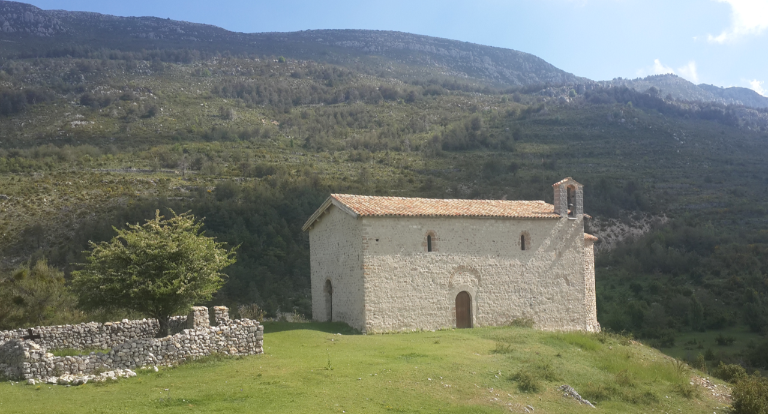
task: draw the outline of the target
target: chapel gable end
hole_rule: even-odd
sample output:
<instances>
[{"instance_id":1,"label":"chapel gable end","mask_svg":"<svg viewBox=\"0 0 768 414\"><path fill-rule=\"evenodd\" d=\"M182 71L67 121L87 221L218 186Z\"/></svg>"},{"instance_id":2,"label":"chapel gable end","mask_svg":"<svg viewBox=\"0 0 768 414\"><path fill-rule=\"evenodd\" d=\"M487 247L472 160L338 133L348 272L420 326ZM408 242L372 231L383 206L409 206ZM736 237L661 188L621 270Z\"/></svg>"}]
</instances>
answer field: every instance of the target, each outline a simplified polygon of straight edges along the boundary
<instances>
[{"instance_id":1,"label":"chapel gable end","mask_svg":"<svg viewBox=\"0 0 768 414\"><path fill-rule=\"evenodd\" d=\"M553 183L554 195L554 212L562 217L571 217L576 218L584 214L583 205L583 185L579 183L572 178L568 177L554 184Z\"/></svg>"}]
</instances>

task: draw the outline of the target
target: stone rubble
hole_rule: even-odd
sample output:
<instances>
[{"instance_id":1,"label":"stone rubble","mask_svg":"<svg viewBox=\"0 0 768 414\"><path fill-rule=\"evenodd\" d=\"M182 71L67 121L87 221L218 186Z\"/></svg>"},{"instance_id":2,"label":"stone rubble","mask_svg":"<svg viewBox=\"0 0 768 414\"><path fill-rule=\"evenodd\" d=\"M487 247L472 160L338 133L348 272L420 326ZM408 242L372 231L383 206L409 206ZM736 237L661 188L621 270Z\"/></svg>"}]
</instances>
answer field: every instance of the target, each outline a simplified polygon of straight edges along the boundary
<instances>
[{"instance_id":1,"label":"stone rubble","mask_svg":"<svg viewBox=\"0 0 768 414\"><path fill-rule=\"evenodd\" d=\"M141 367L169 366L215 353L230 355L250 355L263 353L263 326L256 321L247 319L229 320L227 307L214 307L217 326L210 326L206 307L195 307L188 318L196 329L184 329L180 333L162 338L144 337L133 337L113 346L108 353L91 353L87 355L57 357L48 352L49 348L36 342L46 343L45 337L38 339L18 339L0 340L0 374L10 379L26 380L30 383L40 382L79 385L87 382L136 376L132 370ZM86 348L94 348L93 341L76 341L75 345L88 344ZM123 321L128 325L135 321ZM68 348L78 348L69 344Z\"/></svg>"},{"instance_id":2,"label":"stone rubble","mask_svg":"<svg viewBox=\"0 0 768 414\"><path fill-rule=\"evenodd\" d=\"M593 408L597 408L587 400L581 397L573 388L566 384L565 384L558 388L563 391L563 397L569 397L574 399L580 403L588 406Z\"/></svg>"}]
</instances>

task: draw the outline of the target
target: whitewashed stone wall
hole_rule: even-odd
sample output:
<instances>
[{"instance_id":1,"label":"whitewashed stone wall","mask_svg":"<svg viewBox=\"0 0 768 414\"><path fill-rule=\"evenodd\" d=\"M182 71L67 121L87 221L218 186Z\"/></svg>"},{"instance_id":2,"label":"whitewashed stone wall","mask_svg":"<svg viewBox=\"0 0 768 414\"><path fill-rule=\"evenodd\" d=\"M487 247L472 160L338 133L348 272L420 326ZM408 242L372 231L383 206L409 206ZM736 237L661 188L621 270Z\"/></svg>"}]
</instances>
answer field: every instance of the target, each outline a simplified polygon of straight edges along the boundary
<instances>
[{"instance_id":1,"label":"whitewashed stone wall","mask_svg":"<svg viewBox=\"0 0 768 414\"><path fill-rule=\"evenodd\" d=\"M89 355L57 357L48 352L49 348L34 341L14 338L0 342L0 376L16 380L27 379L46 380L50 378L63 378L69 376L81 376L107 370L133 369L138 367L163 365L168 366L215 353L231 355L249 355L263 353L263 327L257 321L245 319L239 320L229 320L226 307L217 307L217 326L204 326L201 322L196 329L185 329L180 333L162 338L144 337L136 337L126 340L115 346L107 353L93 353ZM208 318L207 311L203 317Z\"/></svg>"},{"instance_id":2,"label":"whitewashed stone wall","mask_svg":"<svg viewBox=\"0 0 768 414\"><path fill-rule=\"evenodd\" d=\"M420 329L435 329L455 327L455 298L460 291L467 291L472 299L472 326L503 325L517 318L532 318L537 328L547 330L582 330L586 327L584 261L584 240L582 219L538 220L504 220L473 218L365 218L363 222L363 242L367 244L364 267L366 320L363 330L370 332ZM430 231L439 236L439 251L428 253L422 241ZM530 235L525 251L520 249L520 235L524 232Z\"/></svg>"},{"instance_id":3,"label":"whitewashed stone wall","mask_svg":"<svg viewBox=\"0 0 768 414\"><path fill-rule=\"evenodd\" d=\"M583 217L555 219L414 218L369 217L355 218L332 206L310 233L312 276L313 318L325 321L323 284L327 278L333 281L333 317L367 333L408 330L451 328L456 326L455 297L463 290L470 294L473 326L504 325L517 318L531 318L537 328L545 330L599 330L594 307L594 273L592 251L587 249L583 231ZM433 252L427 252L427 234L433 235ZM526 250L521 250L520 234L527 234Z\"/></svg>"},{"instance_id":4,"label":"whitewashed stone wall","mask_svg":"<svg viewBox=\"0 0 768 414\"><path fill-rule=\"evenodd\" d=\"M313 310L313 318L320 321L328 321L327 314L325 284L330 279L333 288L332 299L332 320L345 322L356 328L364 327L365 321L363 274L362 272L364 240L362 238L362 223L333 206L315 224L310 234L311 287Z\"/></svg>"},{"instance_id":5,"label":"whitewashed stone wall","mask_svg":"<svg viewBox=\"0 0 768 414\"><path fill-rule=\"evenodd\" d=\"M585 298L586 324L586 331L591 332L599 332L601 328L597 320L596 301L595 278L594 251L594 241L586 238L585 237L584 257L585 291L586 289Z\"/></svg>"}]
</instances>

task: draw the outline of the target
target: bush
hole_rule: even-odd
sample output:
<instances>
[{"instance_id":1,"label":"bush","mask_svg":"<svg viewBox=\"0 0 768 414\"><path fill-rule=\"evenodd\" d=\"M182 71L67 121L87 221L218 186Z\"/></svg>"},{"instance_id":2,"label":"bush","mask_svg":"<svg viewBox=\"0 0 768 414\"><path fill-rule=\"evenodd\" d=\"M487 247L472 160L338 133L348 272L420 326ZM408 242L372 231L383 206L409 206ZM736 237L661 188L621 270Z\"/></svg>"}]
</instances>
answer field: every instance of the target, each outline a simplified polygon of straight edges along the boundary
<instances>
[{"instance_id":1,"label":"bush","mask_svg":"<svg viewBox=\"0 0 768 414\"><path fill-rule=\"evenodd\" d=\"M746 377L736 383L732 390L733 406L733 414L768 414L768 379L755 375Z\"/></svg>"},{"instance_id":2,"label":"bush","mask_svg":"<svg viewBox=\"0 0 768 414\"><path fill-rule=\"evenodd\" d=\"M513 375L511 379L517 382L517 385L520 391L525 392L535 393L540 391L541 387L538 379L530 370L522 369Z\"/></svg>"},{"instance_id":3,"label":"bush","mask_svg":"<svg viewBox=\"0 0 768 414\"><path fill-rule=\"evenodd\" d=\"M701 371L706 372L707 370L706 361L704 355L700 353L701 354L698 354L696 358L691 364L692 367Z\"/></svg>"},{"instance_id":4,"label":"bush","mask_svg":"<svg viewBox=\"0 0 768 414\"><path fill-rule=\"evenodd\" d=\"M694 385L687 382L681 382L675 386L675 391L682 396L687 399L691 399L698 396L698 388Z\"/></svg>"},{"instance_id":5,"label":"bush","mask_svg":"<svg viewBox=\"0 0 768 414\"><path fill-rule=\"evenodd\" d=\"M718 345L721 346L728 346L732 344L735 340L736 339L730 336L725 336L719 333L715 340Z\"/></svg>"},{"instance_id":6,"label":"bush","mask_svg":"<svg viewBox=\"0 0 768 414\"><path fill-rule=\"evenodd\" d=\"M741 366L737 364L725 364L721 361L717 368L714 372L713 375L723 380L727 381L731 383L735 383L744 378L747 377L747 373L745 369Z\"/></svg>"}]
</instances>

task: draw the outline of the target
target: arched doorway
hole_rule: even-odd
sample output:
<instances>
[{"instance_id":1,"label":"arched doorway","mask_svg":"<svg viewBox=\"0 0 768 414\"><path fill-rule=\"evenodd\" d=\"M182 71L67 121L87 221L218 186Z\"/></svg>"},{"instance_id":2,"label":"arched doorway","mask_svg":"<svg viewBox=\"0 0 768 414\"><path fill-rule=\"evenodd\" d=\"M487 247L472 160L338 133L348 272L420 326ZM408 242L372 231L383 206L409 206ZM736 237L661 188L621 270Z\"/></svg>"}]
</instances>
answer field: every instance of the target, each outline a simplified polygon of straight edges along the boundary
<instances>
[{"instance_id":1,"label":"arched doorway","mask_svg":"<svg viewBox=\"0 0 768 414\"><path fill-rule=\"evenodd\" d=\"M332 285L330 280L326 280L324 290L325 301L326 317L326 321L332 321L332 314L333 316L332 307L332 300L333 290Z\"/></svg>"},{"instance_id":2,"label":"arched doorway","mask_svg":"<svg viewBox=\"0 0 768 414\"><path fill-rule=\"evenodd\" d=\"M456 328L472 328L471 303L471 298L468 292L462 290L456 297L455 303L456 315Z\"/></svg>"}]
</instances>

